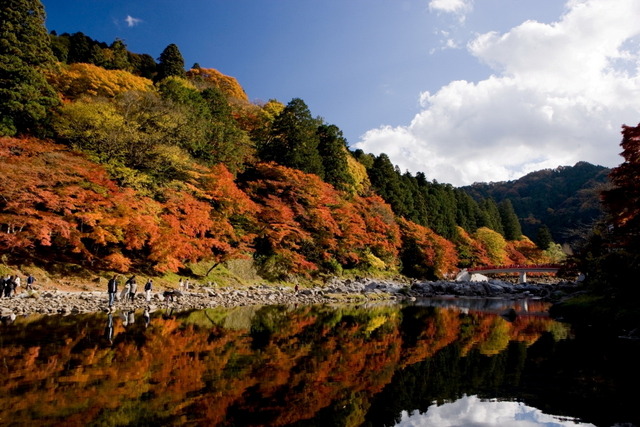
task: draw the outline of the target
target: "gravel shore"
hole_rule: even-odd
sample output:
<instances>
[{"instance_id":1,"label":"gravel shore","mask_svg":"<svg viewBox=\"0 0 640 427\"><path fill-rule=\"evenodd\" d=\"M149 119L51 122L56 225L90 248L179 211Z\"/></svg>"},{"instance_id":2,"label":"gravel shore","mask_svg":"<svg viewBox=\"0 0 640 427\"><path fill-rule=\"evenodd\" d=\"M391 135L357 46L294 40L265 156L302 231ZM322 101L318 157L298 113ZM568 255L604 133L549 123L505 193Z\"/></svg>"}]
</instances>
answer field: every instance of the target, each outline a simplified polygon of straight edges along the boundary
<instances>
[{"instance_id":1,"label":"gravel shore","mask_svg":"<svg viewBox=\"0 0 640 427\"><path fill-rule=\"evenodd\" d=\"M372 279L345 280L333 279L321 287L294 289L290 287L271 285L260 285L241 288L203 287L177 292L173 301L166 301L162 292L153 292L150 303L146 301L143 293L139 292L133 301L117 301L111 309L124 310L134 310L152 307L157 308L164 307L183 310L256 305L296 304L353 303L372 301L412 301L416 299L441 296L509 298L514 299L527 298L554 299L579 291L580 286L570 282L514 284L497 280L483 282L417 281L406 283ZM75 291L36 290L22 293L10 298L0 298L0 316L4 318L19 315L36 314L67 314L109 311L107 291Z\"/></svg>"}]
</instances>

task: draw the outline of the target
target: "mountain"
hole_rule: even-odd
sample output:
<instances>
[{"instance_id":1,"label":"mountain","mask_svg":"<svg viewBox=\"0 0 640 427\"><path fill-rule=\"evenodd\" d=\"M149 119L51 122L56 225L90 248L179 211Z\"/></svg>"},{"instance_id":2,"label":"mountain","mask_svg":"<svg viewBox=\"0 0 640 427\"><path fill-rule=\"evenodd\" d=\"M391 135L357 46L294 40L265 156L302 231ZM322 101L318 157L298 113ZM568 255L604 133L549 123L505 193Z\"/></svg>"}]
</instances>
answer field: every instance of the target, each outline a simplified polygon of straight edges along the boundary
<instances>
[{"instance_id":1,"label":"mountain","mask_svg":"<svg viewBox=\"0 0 640 427\"><path fill-rule=\"evenodd\" d=\"M599 194L602 189L609 185L607 176L610 170L606 167L594 165L586 162L579 162L572 166L561 166L555 169L546 169L530 173L518 180L492 183L478 183L460 188L476 200L492 197L498 203L509 198L521 223L524 234L534 240L542 224L547 226L556 242L571 242L575 237L576 231L589 226L602 216Z\"/></svg>"}]
</instances>

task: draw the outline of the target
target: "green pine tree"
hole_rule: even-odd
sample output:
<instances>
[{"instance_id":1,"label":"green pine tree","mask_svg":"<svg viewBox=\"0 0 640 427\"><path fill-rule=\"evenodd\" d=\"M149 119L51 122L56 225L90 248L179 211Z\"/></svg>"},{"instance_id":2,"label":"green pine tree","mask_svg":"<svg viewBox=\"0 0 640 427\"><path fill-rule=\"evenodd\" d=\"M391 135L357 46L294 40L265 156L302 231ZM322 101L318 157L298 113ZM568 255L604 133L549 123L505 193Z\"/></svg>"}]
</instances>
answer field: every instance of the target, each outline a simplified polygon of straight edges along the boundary
<instances>
[{"instance_id":1,"label":"green pine tree","mask_svg":"<svg viewBox=\"0 0 640 427\"><path fill-rule=\"evenodd\" d=\"M313 118L307 106L302 99L294 97L274 120L268 139L259 145L259 158L264 161L272 161L293 168L317 175L324 179L324 171L322 159L318 150L319 138L316 130L321 123L319 119Z\"/></svg>"},{"instance_id":2,"label":"green pine tree","mask_svg":"<svg viewBox=\"0 0 640 427\"><path fill-rule=\"evenodd\" d=\"M346 190L350 188L355 184L352 176L349 172L347 156L349 155L347 147L347 143L342 133L338 127L334 125L323 125L319 126L317 132L319 139L318 150L322 160L325 176L325 181L331 184L336 188L342 190Z\"/></svg>"},{"instance_id":3,"label":"green pine tree","mask_svg":"<svg viewBox=\"0 0 640 427\"><path fill-rule=\"evenodd\" d=\"M50 37L45 27L45 14L43 5L37 0L5 0L0 8L0 135L14 135L20 133L30 133L43 136L47 131L47 122L52 108L60 103L57 94L45 79L44 71L54 66L56 62L51 48Z\"/></svg>"},{"instance_id":4,"label":"green pine tree","mask_svg":"<svg viewBox=\"0 0 640 427\"><path fill-rule=\"evenodd\" d=\"M111 52L110 59L105 63L105 68L110 69L115 69L120 70L131 71L132 68L129 59L127 48L123 41L119 39L116 39L109 48Z\"/></svg>"},{"instance_id":5,"label":"green pine tree","mask_svg":"<svg viewBox=\"0 0 640 427\"><path fill-rule=\"evenodd\" d=\"M554 243L550 230L546 225L542 225L538 230L535 242L538 247L543 250L548 250L552 243Z\"/></svg>"},{"instance_id":6,"label":"green pine tree","mask_svg":"<svg viewBox=\"0 0 640 427\"><path fill-rule=\"evenodd\" d=\"M499 205L498 207L503 228L504 232L504 236L506 240L517 240L522 237L522 233L520 224L517 216L509 199L504 199Z\"/></svg>"},{"instance_id":7,"label":"green pine tree","mask_svg":"<svg viewBox=\"0 0 640 427\"><path fill-rule=\"evenodd\" d=\"M170 76L185 77L186 73L184 69L185 68L184 59L177 45L171 44L166 47L158 58L157 73L154 81L160 81Z\"/></svg>"}]
</instances>

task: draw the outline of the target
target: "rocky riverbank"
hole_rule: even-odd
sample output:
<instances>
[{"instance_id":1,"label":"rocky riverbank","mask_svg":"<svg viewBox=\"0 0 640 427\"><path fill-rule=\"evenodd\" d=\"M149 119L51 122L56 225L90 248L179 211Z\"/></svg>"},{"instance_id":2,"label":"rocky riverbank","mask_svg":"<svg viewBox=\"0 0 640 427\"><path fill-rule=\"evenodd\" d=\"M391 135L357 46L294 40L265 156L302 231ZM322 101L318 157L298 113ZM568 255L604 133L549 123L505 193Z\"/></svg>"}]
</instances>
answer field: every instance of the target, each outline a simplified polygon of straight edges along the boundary
<instances>
[{"instance_id":1,"label":"rocky riverbank","mask_svg":"<svg viewBox=\"0 0 640 427\"><path fill-rule=\"evenodd\" d=\"M347 303L355 303L371 301L406 301L437 296L480 297L505 298L517 299L530 297L551 300L579 291L580 286L570 282L530 284L514 284L497 280L482 282L416 281L407 283L370 279L346 280L333 279L321 287L294 289L290 287L267 285L252 286L243 288L203 287L181 292L177 290L173 301L165 299L162 292L153 293L151 301L147 302L142 293L138 293L133 301L122 300L115 303L114 309L123 310L135 310L150 307L183 310L255 305ZM44 291L23 292L14 297L0 299L0 311L3 318L39 313L44 314L66 314L109 311L106 291L64 291L46 290Z\"/></svg>"}]
</instances>

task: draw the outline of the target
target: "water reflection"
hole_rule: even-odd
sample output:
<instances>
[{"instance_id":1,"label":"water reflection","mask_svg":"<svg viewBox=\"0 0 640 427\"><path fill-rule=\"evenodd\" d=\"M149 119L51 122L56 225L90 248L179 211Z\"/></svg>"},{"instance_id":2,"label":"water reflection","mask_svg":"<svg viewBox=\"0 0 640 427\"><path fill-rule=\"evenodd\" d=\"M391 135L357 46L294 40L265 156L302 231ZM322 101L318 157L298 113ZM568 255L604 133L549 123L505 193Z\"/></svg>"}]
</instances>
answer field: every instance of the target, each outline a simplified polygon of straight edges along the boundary
<instances>
[{"instance_id":1,"label":"water reflection","mask_svg":"<svg viewBox=\"0 0 640 427\"><path fill-rule=\"evenodd\" d=\"M491 400L483 400L476 396L464 396L454 402L430 406L426 413L415 412L410 415L405 411L401 414L401 419L396 427L430 427L434 426L443 427L502 427L506 426L515 427L534 427L538 426L553 427L571 426L576 427L596 427L590 423L581 423L572 418L562 417L546 414L538 409L528 406L521 402Z\"/></svg>"},{"instance_id":2,"label":"water reflection","mask_svg":"<svg viewBox=\"0 0 640 427\"><path fill-rule=\"evenodd\" d=\"M124 312L73 316L31 316L0 327L0 417L13 424L66 425L294 425L299 426L392 425L400 421L401 412L430 414L432 402L453 402L465 395L519 400L548 413L594 421L632 421L632 408L620 390L637 380L636 370L625 371L621 380L610 372L601 372L603 357L601 344L577 345L566 326L537 313L543 309L530 302L526 315L521 309L513 321L507 321L492 309L390 305L370 307L289 306L244 307L186 312L165 311ZM584 409L584 402L596 402L626 410L612 415L595 412L596 404ZM606 361L622 366L621 355L635 361L636 349L606 355ZM597 380L584 382L585 374Z\"/></svg>"}]
</instances>

